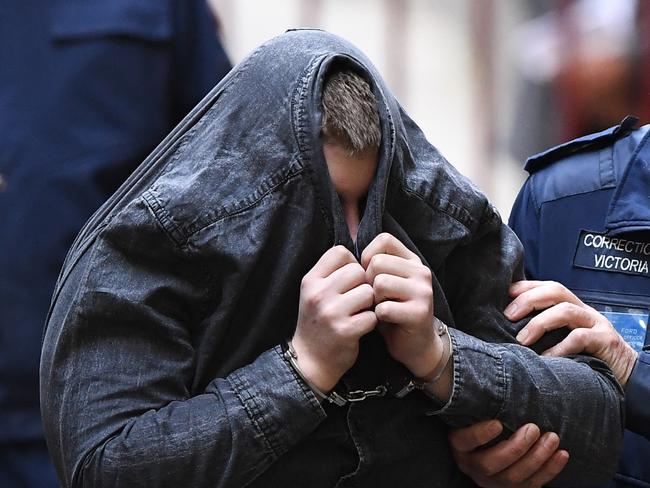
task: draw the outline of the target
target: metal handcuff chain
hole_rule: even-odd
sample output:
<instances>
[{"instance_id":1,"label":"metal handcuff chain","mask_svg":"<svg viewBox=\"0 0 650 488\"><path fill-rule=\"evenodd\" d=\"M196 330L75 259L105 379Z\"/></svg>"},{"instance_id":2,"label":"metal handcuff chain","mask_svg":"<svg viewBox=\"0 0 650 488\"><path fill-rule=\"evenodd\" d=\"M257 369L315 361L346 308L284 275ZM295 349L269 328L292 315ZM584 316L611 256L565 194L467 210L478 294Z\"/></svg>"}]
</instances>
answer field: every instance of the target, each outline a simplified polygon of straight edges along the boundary
<instances>
[{"instance_id":1,"label":"metal handcuff chain","mask_svg":"<svg viewBox=\"0 0 650 488\"><path fill-rule=\"evenodd\" d=\"M342 394L333 389L329 394L323 392L317 387L304 375L297 362L297 354L291 342L287 340L287 346L283 356L287 360L296 373L321 401L324 400L339 406L344 406L349 403L354 403L363 401L371 397L382 397L387 393L387 388L383 385L378 385L375 389L369 390L354 390Z\"/></svg>"},{"instance_id":2,"label":"metal handcuff chain","mask_svg":"<svg viewBox=\"0 0 650 488\"><path fill-rule=\"evenodd\" d=\"M329 394L323 392L306 377L300 368L297 361L298 357L296 352L290 340L286 344L286 348L283 354L284 358L291 366L295 372L314 393L321 401L325 401L340 406L344 406L349 403L353 403L360 402L372 397L384 397L389 389L384 385L379 385L373 389L369 390L354 390L344 393L340 393L333 389ZM434 315L434 324L437 332L440 337L447 336L447 340L443 342L443 355L434 375L433 379L426 382L413 378L401 389L394 395L399 399L415 389L424 390L430 385L435 382L441 377L450 358L452 346L447 326Z\"/></svg>"}]
</instances>

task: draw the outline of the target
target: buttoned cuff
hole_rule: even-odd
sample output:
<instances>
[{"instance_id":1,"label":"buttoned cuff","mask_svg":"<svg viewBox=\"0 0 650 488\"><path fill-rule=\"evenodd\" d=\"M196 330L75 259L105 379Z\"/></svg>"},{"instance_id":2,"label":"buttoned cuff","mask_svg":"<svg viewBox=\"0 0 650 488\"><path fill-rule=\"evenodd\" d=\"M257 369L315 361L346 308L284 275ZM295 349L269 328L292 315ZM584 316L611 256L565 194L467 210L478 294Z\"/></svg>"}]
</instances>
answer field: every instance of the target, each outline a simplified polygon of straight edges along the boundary
<instances>
[{"instance_id":1,"label":"buttoned cuff","mask_svg":"<svg viewBox=\"0 0 650 488\"><path fill-rule=\"evenodd\" d=\"M626 413L626 428L632 431L650 438L650 412L648 409L648 403L650 400L650 351L643 351L639 353L637 361L625 387Z\"/></svg>"},{"instance_id":2,"label":"buttoned cuff","mask_svg":"<svg viewBox=\"0 0 650 488\"><path fill-rule=\"evenodd\" d=\"M496 418L504 406L507 387L507 377L505 373L504 362L501 349L497 345L485 343L457 329L448 328L452 340L453 356L453 384L451 396L446 403L438 402L437 408L429 411L427 415L441 415L447 423L453 426L463 426L475 422L477 418Z\"/></svg>"},{"instance_id":3,"label":"buttoned cuff","mask_svg":"<svg viewBox=\"0 0 650 488\"><path fill-rule=\"evenodd\" d=\"M265 446L275 458L279 457L315 429L326 416L326 414L314 393L295 373L292 367L283 359L280 345L258 356L253 363L237 370L230 374L227 379L236 395L247 412L249 420L264 442Z\"/></svg>"}]
</instances>

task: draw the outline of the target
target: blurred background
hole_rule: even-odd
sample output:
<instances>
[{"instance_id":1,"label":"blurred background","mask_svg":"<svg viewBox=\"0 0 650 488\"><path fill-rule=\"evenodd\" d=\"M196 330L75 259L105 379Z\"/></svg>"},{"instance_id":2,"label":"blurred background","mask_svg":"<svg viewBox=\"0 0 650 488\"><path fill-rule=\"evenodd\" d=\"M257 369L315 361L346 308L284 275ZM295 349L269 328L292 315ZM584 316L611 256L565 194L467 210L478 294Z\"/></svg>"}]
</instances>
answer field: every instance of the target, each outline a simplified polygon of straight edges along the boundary
<instances>
[{"instance_id":1,"label":"blurred background","mask_svg":"<svg viewBox=\"0 0 650 488\"><path fill-rule=\"evenodd\" d=\"M406 110L449 161L484 190L506 220L515 197L526 176L522 168L526 157L558 143L617 124L627 113L648 121L650 106L650 0L272 0L55 0L2 0L0 8L0 305L0 487L57 487L42 432L39 407L38 368L42 332L54 284L67 250L83 224L177 123L231 68L261 43L293 27L320 27L349 39L368 54Z\"/></svg>"},{"instance_id":2,"label":"blurred background","mask_svg":"<svg viewBox=\"0 0 650 488\"><path fill-rule=\"evenodd\" d=\"M647 24L649 2L641 0L278 0L209 0L221 19L222 40L233 64L243 59L253 48L290 27L303 26L323 28L353 41L373 60L404 107L443 154L489 196L505 220L524 177L523 164L527 156L567 140L614 125L629 113L637 114L646 123L648 107Z\"/></svg>"}]
</instances>

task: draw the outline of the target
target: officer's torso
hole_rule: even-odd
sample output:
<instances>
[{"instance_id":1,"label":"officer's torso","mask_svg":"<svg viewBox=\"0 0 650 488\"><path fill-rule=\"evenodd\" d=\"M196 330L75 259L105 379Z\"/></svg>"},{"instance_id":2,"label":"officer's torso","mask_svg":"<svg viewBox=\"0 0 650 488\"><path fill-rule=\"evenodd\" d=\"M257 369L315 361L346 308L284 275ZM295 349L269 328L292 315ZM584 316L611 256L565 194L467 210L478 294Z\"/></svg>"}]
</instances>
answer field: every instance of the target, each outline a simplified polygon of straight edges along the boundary
<instances>
[{"instance_id":1,"label":"officer's torso","mask_svg":"<svg viewBox=\"0 0 650 488\"><path fill-rule=\"evenodd\" d=\"M631 346L638 351L650 341L647 333L648 313L650 302L650 227L644 228L639 217L634 226L613 231L608 224L608 218L617 202L625 198L619 183L630 175L626 175L629 163L650 154L650 142L646 143L648 127L626 134L606 134L585 140L581 144L549 151L536 161L534 156L527 164L531 175L512 212L511 225L526 247L526 270L528 279L554 280L561 282L584 301L604 314ZM611 486L650 486L650 441L626 430L624 448L618 473ZM635 206L627 206L626 217L631 222L635 221Z\"/></svg>"}]
</instances>

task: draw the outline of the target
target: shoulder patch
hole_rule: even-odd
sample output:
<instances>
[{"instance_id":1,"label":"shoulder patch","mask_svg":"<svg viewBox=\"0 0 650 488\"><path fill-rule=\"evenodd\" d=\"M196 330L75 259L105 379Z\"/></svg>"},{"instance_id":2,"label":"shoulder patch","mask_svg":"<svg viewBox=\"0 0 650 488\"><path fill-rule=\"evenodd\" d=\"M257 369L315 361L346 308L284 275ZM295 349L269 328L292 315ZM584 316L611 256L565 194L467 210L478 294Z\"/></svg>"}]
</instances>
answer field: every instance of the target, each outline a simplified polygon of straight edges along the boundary
<instances>
[{"instance_id":1,"label":"shoulder patch","mask_svg":"<svg viewBox=\"0 0 650 488\"><path fill-rule=\"evenodd\" d=\"M590 150L595 150L610 145L619 139L627 135L635 126L638 122L639 118L632 116L627 116L620 124L600 132L581 137L554 147L532 156L527 159L525 166L525 170L532 174L536 171L554 162L580 152Z\"/></svg>"}]
</instances>

